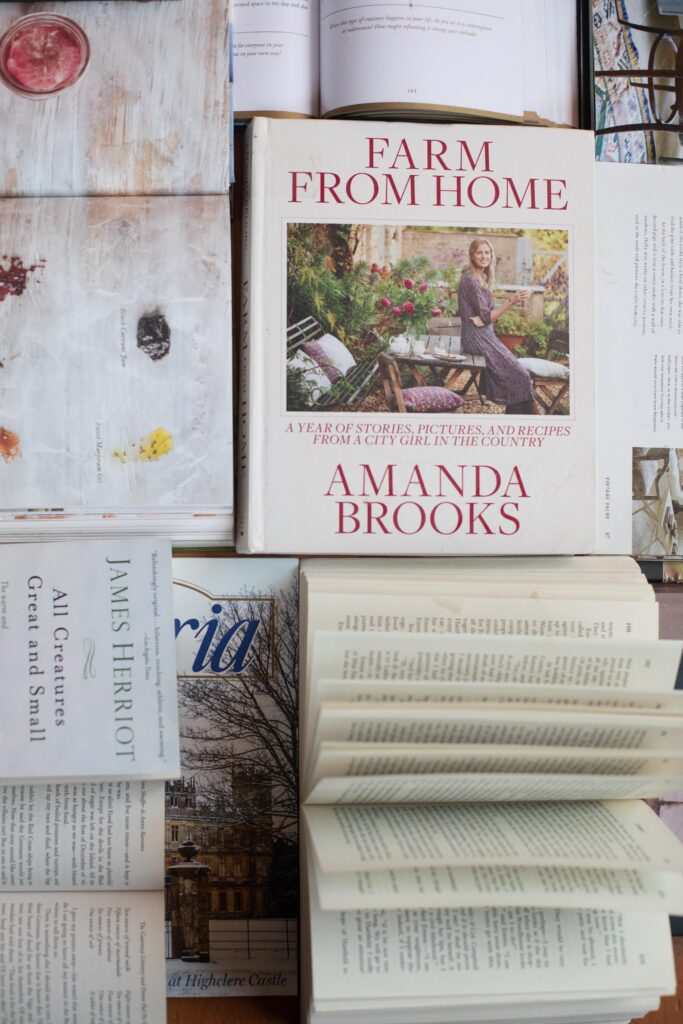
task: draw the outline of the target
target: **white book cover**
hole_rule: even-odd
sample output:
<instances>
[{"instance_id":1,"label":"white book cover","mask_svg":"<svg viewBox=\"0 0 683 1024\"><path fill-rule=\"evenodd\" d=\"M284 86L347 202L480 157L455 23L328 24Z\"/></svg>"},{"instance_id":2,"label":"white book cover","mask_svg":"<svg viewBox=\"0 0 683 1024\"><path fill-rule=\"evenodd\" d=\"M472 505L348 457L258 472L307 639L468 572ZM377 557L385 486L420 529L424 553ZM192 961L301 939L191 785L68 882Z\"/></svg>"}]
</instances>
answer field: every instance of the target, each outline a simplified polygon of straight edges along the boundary
<instances>
[{"instance_id":1,"label":"white book cover","mask_svg":"<svg viewBox=\"0 0 683 1024\"><path fill-rule=\"evenodd\" d=\"M4 669L0 681L4 707L0 751L0 778L9 781L17 779L50 780L77 778L171 778L179 774L178 732L173 635L170 543L165 540L113 540L84 543L28 544L5 545L0 548L0 663Z\"/></svg>"},{"instance_id":2,"label":"white book cover","mask_svg":"<svg viewBox=\"0 0 683 1024\"><path fill-rule=\"evenodd\" d=\"M196 511L222 516L227 541L232 523L232 446L230 322L230 234L228 198L220 196L0 199L3 238L0 272L0 533L15 533L44 510L59 528L68 529L68 516L79 514L171 514L191 520Z\"/></svg>"},{"instance_id":3,"label":"white book cover","mask_svg":"<svg viewBox=\"0 0 683 1024\"><path fill-rule=\"evenodd\" d=\"M605 553L630 552L642 559L680 556L683 503L683 353L680 348L683 325L683 221L680 210L680 178L677 167L624 164L596 164L596 181L598 354L599 470L599 549Z\"/></svg>"},{"instance_id":4,"label":"white book cover","mask_svg":"<svg viewBox=\"0 0 683 1024\"><path fill-rule=\"evenodd\" d=\"M280 996L297 994L298 820L298 599L297 560L177 557L173 560L175 621L181 742L181 780L167 784L166 798L165 871L182 860L182 845L190 839L198 849L193 859L209 873L204 946L199 957L186 956L185 919L167 902L170 935L167 947L167 988L169 996Z\"/></svg>"},{"instance_id":5,"label":"white book cover","mask_svg":"<svg viewBox=\"0 0 683 1024\"><path fill-rule=\"evenodd\" d=\"M238 549L252 552L362 554L523 554L588 552L595 543L593 247L593 152L590 134L547 129L292 122L256 119L251 128L243 289L242 416L239 449L241 500Z\"/></svg>"},{"instance_id":6,"label":"white book cover","mask_svg":"<svg viewBox=\"0 0 683 1024\"><path fill-rule=\"evenodd\" d=\"M0 195L35 195L227 193L229 181L230 92L228 66L229 0L114 0L79 0L33 4L0 2L0 122L3 131L0 152Z\"/></svg>"}]
</instances>

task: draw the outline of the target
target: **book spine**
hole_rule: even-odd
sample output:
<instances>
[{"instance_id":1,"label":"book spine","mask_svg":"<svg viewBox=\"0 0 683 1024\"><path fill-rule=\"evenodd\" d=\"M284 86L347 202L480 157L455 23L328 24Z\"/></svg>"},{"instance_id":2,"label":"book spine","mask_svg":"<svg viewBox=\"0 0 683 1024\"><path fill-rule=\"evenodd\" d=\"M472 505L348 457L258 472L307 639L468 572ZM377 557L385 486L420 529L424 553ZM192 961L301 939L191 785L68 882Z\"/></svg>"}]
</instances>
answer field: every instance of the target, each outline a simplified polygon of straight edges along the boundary
<instances>
[{"instance_id":1,"label":"book spine","mask_svg":"<svg viewBox=\"0 0 683 1024\"><path fill-rule=\"evenodd\" d=\"M245 171L245 200L243 214L243 250L241 290L238 456L237 460L238 512L236 535L236 547L239 553L255 553L265 551L264 514L265 502L264 479L265 413L263 397L267 359L264 347L262 309L263 286L262 275L263 225L265 201L265 167L264 152L267 134L267 121L257 117L250 126L247 141Z\"/></svg>"}]
</instances>

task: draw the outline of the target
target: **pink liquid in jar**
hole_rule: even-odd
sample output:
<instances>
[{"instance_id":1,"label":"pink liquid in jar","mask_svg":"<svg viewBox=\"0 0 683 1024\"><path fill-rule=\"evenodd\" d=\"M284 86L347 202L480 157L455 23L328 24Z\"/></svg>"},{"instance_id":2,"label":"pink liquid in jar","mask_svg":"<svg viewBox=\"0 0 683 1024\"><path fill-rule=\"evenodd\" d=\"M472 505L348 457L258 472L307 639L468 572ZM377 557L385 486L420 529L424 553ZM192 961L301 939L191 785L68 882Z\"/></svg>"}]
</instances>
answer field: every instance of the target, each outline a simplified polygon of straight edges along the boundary
<instances>
[{"instance_id":1,"label":"pink liquid in jar","mask_svg":"<svg viewBox=\"0 0 683 1024\"><path fill-rule=\"evenodd\" d=\"M87 38L78 25L67 18L48 14L33 14L21 19L13 24L0 41L0 73L5 82L13 91L35 96L46 96L60 91L77 81L87 66L89 51Z\"/></svg>"}]
</instances>

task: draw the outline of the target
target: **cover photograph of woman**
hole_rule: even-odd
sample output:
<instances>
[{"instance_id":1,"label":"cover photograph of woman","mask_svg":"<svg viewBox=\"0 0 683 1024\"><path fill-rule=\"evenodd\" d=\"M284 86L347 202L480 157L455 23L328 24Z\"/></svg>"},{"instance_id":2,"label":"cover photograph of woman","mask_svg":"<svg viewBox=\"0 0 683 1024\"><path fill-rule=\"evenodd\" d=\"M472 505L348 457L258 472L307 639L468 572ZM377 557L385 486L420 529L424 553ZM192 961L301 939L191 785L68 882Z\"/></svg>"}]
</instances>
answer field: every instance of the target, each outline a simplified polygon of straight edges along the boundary
<instances>
[{"instance_id":1,"label":"cover photograph of woman","mask_svg":"<svg viewBox=\"0 0 683 1024\"><path fill-rule=\"evenodd\" d=\"M342 224L294 223L287 224L287 316L286 349L287 412L442 413L489 415L568 415L570 408L569 234L568 230Z\"/></svg>"}]
</instances>

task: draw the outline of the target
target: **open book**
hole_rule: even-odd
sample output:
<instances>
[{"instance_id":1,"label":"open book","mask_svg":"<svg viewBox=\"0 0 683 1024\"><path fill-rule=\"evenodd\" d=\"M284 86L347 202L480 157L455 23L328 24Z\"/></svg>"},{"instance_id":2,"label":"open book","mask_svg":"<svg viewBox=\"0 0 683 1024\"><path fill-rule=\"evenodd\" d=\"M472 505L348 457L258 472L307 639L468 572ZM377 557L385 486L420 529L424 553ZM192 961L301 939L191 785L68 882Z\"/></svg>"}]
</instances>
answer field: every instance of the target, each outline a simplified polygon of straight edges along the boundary
<instances>
[{"instance_id":1,"label":"open book","mask_svg":"<svg viewBox=\"0 0 683 1024\"><path fill-rule=\"evenodd\" d=\"M2 934L2 956L0 960L0 1019L9 1023L33 1019L45 1024L63 1024L67 1021L96 1020L106 1024L130 1024L165 1020L163 820L164 782L118 782L79 781L38 785L0 783L0 926Z\"/></svg>"},{"instance_id":2,"label":"open book","mask_svg":"<svg viewBox=\"0 0 683 1024\"><path fill-rule=\"evenodd\" d=\"M624 1021L647 1012L676 987L667 915L683 907L683 846L637 798L676 791L683 779L683 695L673 692L683 650L681 643L658 641L652 592L629 559L443 561L436 567L402 560L302 563L302 611L305 659L302 693L302 745L303 857L308 879L303 939L303 984L309 1020L339 1023L354 1014L373 1021L586 1020Z\"/></svg>"},{"instance_id":3,"label":"open book","mask_svg":"<svg viewBox=\"0 0 683 1024\"><path fill-rule=\"evenodd\" d=\"M369 4L326 0L292 3L239 0L234 4L235 109L239 118L258 113L339 116L419 117L466 120L506 120L577 125L577 94L576 4L571 0L474 0L463 7L450 0L435 6L426 2Z\"/></svg>"}]
</instances>

